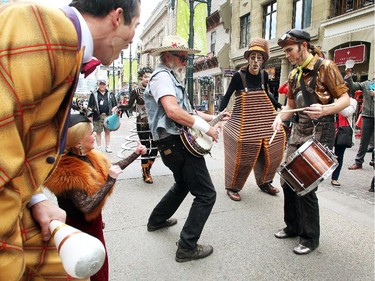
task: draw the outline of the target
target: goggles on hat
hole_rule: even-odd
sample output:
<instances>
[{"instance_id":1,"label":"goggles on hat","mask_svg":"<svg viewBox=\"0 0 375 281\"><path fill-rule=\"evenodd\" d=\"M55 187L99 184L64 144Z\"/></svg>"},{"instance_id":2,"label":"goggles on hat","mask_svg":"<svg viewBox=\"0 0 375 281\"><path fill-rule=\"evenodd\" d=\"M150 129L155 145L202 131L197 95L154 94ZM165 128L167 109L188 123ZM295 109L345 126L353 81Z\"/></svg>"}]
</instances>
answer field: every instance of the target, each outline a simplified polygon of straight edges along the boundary
<instances>
[{"instance_id":1,"label":"goggles on hat","mask_svg":"<svg viewBox=\"0 0 375 281\"><path fill-rule=\"evenodd\" d=\"M310 42L310 36L307 32L300 30L296 30L292 29L282 35L278 40L277 44L280 45L285 45L283 44L285 41L296 42L294 43L306 42Z\"/></svg>"}]
</instances>

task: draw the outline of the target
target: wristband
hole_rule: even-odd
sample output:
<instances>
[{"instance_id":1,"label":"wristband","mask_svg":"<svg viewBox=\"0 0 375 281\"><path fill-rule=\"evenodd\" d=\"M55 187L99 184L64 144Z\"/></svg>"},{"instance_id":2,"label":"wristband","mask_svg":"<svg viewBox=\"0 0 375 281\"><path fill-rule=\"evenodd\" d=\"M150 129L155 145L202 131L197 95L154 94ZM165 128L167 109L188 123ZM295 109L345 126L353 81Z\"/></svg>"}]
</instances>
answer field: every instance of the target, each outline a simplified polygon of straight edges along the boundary
<instances>
[{"instance_id":1,"label":"wristband","mask_svg":"<svg viewBox=\"0 0 375 281\"><path fill-rule=\"evenodd\" d=\"M34 194L31 198L28 204L27 205L28 208L30 208L34 205L42 201L48 200L47 196L43 193L37 193L39 194Z\"/></svg>"},{"instance_id":2,"label":"wristband","mask_svg":"<svg viewBox=\"0 0 375 281\"><path fill-rule=\"evenodd\" d=\"M196 129L203 132L203 133L207 133L209 131L210 127L210 125L204 120L198 116L197 115L193 115L194 119L195 119L194 123L192 127L194 129Z\"/></svg>"}]
</instances>

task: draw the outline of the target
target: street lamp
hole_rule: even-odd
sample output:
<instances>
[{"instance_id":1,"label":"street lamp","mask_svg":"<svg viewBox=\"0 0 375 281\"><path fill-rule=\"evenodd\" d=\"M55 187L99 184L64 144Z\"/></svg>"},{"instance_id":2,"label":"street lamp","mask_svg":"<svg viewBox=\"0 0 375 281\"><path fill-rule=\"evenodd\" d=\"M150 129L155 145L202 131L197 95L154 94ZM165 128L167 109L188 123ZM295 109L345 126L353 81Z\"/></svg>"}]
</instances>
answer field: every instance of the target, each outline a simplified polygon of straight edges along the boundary
<instances>
[{"instance_id":1,"label":"street lamp","mask_svg":"<svg viewBox=\"0 0 375 281\"><path fill-rule=\"evenodd\" d=\"M124 75L128 75L128 74L124 72L128 71L129 71L129 80L128 83L129 83L128 88L129 93L131 93L132 89L133 69L134 67L133 62L136 61L138 62L136 66L135 65L135 70L137 70L139 64L140 54L140 48L138 45L137 47L135 56L132 55L132 44L130 44L129 47L129 57L127 58L124 57L124 51L121 52L121 59L123 63L124 69L123 75L124 81L126 81L125 78L126 76ZM128 64L125 64L125 60L128 60L129 62L129 70L127 67ZM126 71L125 70L125 65L126 67Z\"/></svg>"},{"instance_id":2,"label":"street lamp","mask_svg":"<svg viewBox=\"0 0 375 281\"><path fill-rule=\"evenodd\" d=\"M194 2L206 3L207 5L207 12L208 16L210 16L211 8L211 0L189 0L190 19L189 22L189 38L188 42L189 48L194 49L194 27L193 23L194 19ZM190 54L188 55L187 76L187 85L188 95L191 102L193 103L193 66L194 54Z\"/></svg>"},{"instance_id":3,"label":"street lamp","mask_svg":"<svg viewBox=\"0 0 375 281\"><path fill-rule=\"evenodd\" d=\"M131 46L132 46L130 43L129 48L129 73L130 71L129 76L129 94L131 93L132 89L132 53Z\"/></svg>"},{"instance_id":4,"label":"street lamp","mask_svg":"<svg viewBox=\"0 0 375 281\"><path fill-rule=\"evenodd\" d=\"M189 27L189 33L188 44L189 48L194 49L194 8L195 10L194 3L196 2L203 3L207 4L207 12L208 16L210 16L211 8L211 1L213 0L189 0L189 10L190 14ZM187 89L189 98L192 103L193 103L193 66L194 54L190 54L188 55L187 76ZM174 10L175 6L175 0L171 0L171 9Z\"/></svg>"},{"instance_id":5,"label":"street lamp","mask_svg":"<svg viewBox=\"0 0 375 281\"><path fill-rule=\"evenodd\" d=\"M112 79L113 87L112 92L115 93L115 63L113 60L112 67Z\"/></svg>"}]
</instances>

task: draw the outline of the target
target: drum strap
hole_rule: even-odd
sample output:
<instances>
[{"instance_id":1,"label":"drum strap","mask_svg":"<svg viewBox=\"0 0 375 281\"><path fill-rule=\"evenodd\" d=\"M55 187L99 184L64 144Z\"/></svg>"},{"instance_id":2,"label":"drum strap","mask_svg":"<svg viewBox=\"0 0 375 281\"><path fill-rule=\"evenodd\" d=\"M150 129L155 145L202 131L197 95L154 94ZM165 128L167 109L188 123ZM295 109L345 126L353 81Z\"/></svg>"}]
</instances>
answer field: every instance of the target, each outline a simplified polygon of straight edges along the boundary
<instances>
[{"instance_id":1,"label":"drum strap","mask_svg":"<svg viewBox=\"0 0 375 281\"><path fill-rule=\"evenodd\" d=\"M300 80L300 85L303 96L305 103L306 106L310 106L313 102L312 103L312 98L306 89L306 85L302 76ZM309 84L309 87L315 90L316 78L318 70L322 63L323 59L321 58L319 58L315 64L314 67L312 79ZM295 84L298 78L298 73L296 73L295 78Z\"/></svg>"}]
</instances>

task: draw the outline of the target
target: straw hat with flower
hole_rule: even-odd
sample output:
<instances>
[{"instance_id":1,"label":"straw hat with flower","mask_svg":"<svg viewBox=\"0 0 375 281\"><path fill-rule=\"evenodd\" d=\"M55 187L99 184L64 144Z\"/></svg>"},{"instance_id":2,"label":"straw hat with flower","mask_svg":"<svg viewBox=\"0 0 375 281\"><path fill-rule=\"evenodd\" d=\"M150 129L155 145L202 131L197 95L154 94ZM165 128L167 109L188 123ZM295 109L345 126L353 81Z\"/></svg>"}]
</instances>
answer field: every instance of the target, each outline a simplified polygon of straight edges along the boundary
<instances>
[{"instance_id":1,"label":"straw hat with flower","mask_svg":"<svg viewBox=\"0 0 375 281\"><path fill-rule=\"evenodd\" d=\"M175 51L176 52L186 52L189 54L195 54L201 52L198 50L189 48L187 43L182 37L175 35L169 35L164 38L160 47L149 49L143 52L144 53L150 53L150 55L155 56L159 55L164 52L170 51L171 52Z\"/></svg>"}]
</instances>

